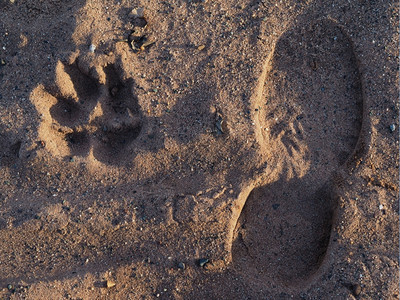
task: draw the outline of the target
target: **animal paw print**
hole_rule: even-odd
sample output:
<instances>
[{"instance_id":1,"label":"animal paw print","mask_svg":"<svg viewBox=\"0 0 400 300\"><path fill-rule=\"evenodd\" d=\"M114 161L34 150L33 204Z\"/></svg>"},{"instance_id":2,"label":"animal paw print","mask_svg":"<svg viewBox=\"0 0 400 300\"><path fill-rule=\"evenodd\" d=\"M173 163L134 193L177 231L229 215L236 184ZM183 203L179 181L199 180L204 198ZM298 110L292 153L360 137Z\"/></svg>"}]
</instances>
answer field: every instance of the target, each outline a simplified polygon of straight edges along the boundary
<instances>
[{"instance_id":1,"label":"animal paw print","mask_svg":"<svg viewBox=\"0 0 400 300\"><path fill-rule=\"evenodd\" d=\"M56 87L52 89L47 89L40 85L33 92L31 98L42 117L39 135L45 142L48 149L56 156L69 157L79 156L92 158L104 163L115 164L129 157L130 147L140 133L142 126L142 118L137 100L132 93L133 79L123 80L121 73L114 64L109 64L104 67L105 83L101 84L91 76L81 70L76 60L73 64L67 65L59 63L56 72Z\"/></svg>"}]
</instances>

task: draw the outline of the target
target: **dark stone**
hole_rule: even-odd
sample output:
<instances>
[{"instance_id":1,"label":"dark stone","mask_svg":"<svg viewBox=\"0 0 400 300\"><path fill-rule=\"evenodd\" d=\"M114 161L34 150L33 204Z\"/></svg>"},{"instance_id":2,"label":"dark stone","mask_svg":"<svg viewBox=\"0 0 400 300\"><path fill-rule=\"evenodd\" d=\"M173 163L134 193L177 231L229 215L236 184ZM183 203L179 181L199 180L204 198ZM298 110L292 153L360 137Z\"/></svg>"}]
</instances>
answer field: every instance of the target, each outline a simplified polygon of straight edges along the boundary
<instances>
[{"instance_id":1,"label":"dark stone","mask_svg":"<svg viewBox=\"0 0 400 300\"><path fill-rule=\"evenodd\" d=\"M185 268L185 264L183 262L179 262L178 264L178 268L184 270Z\"/></svg>"},{"instance_id":2,"label":"dark stone","mask_svg":"<svg viewBox=\"0 0 400 300\"><path fill-rule=\"evenodd\" d=\"M357 296L361 294L361 290L362 290L360 285L358 284L354 284L352 287L352 292L354 296Z\"/></svg>"},{"instance_id":3,"label":"dark stone","mask_svg":"<svg viewBox=\"0 0 400 300\"><path fill-rule=\"evenodd\" d=\"M199 259L198 263L200 267L203 267L210 261L206 258L202 258L200 259Z\"/></svg>"}]
</instances>

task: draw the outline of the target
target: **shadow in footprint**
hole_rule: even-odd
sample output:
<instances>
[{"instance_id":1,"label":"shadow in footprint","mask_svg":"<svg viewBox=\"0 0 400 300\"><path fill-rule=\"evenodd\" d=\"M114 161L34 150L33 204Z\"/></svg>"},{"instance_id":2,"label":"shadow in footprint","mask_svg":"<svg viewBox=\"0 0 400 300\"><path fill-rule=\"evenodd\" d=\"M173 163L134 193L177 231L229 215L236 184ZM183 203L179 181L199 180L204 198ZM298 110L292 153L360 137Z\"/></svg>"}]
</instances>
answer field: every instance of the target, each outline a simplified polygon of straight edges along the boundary
<instances>
[{"instance_id":1,"label":"shadow in footprint","mask_svg":"<svg viewBox=\"0 0 400 300\"><path fill-rule=\"evenodd\" d=\"M74 99L70 98L66 98L60 95L57 99L58 100L56 104L49 109L50 113L53 118L58 121L59 124L63 126L74 126L81 116L81 111L78 105Z\"/></svg>"},{"instance_id":2,"label":"shadow in footprint","mask_svg":"<svg viewBox=\"0 0 400 300\"><path fill-rule=\"evenodd\" d=\"M132 89L134 84L133 79L124 80L121 76L122 71L117 69L114 65L110 64L104 68L106 78L107 94L101 103L104 114L95 121L98 125L98 129L96 134L99 138L99 143L94 147L93 151L95 158L103 162L112 163L117 163L130 152L128 148L139 135L143 126L143 122L140 107L136 98L133 93Z\"/></svg>"},{"instance_id":3,"label":"shadow in footprint","mask_svg":"<svg viewBox=\"0 0 400 300\"><path fill-rule=\"evenodd\" d=\"M66 134L65 138L67 142L71 152L72 157L73 156L86 156L90 149L90 141L87 132L83 131L73 131L73 132Z\"/></svg>"},{"instance_id":4,"label":"shadow in footprint","mask_svg":"<svg viewBox=\"0 0 400 300\"><path fill-rule=\"evenodd\" d=\"M252 266L258 275L267 276L280 281L284 284L288 282L294 282L305 279L318 268L323 258L329 242L335 203L332 193L332 187L327 183L315 191L315 186L311 183L312 179L306 176L300 179L287 180L280 180L265 187L254 189L249 196L243 209L238 224L238 237L234 245L235 261L240 268Z\"/></svg>"},{"instance_id":5,"label":"shadow in footprint","mask_svg":"<svg viewBox=\"0 0 400 300\"><path fill-rule=\"evenodd\" d=\"M353 159L361 128L362 118L362 92L359 71L351 42L338 25L327 19L291 29L281 36L277 43L264 88L266 113L259 123L266 129L263 134L264 140L272 154L272 165L280 174L275 182L253 190L246 201L236 227L232 251L234 265L240 270L251 269L253 275L281 285L293 285L309 278L319 267L328 247L336 202L331 192L335 189L331 179L336 170L346 167L342 164Z\"/></svg>"},{"instance_id":6,"label":"shadow in footprint","mask_svg":"<svg viewBox=\"0 0 400 300\"><path fill-rule=\"evenodd\" d=\"M81 102L88 100L94 99L99 96L99 83L94 80L94 79L83 72L79 67L77 60L73 64L64 66L65 73L70 77L73 81L74 88Z\"/></svg>"}]
</instances>

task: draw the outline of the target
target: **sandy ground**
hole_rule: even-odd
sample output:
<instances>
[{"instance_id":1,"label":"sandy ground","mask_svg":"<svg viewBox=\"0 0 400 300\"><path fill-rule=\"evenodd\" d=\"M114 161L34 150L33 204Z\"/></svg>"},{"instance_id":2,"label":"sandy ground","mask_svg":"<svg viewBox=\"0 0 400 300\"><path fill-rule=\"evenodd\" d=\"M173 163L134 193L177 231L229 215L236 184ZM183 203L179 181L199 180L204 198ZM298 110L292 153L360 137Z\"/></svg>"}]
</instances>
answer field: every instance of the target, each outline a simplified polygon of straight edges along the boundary
<instances>
[{"instance_id":1,"label":"sandy ground","mask_svg":"<svg viewBox=\"0 0 400 300\"><path fill-rule=\"evenodd\" d=\"M399 299L399 263L399 194L398 3L393 1L262 1L232 0L120 1L0 0L0 299Z\"/></svg>"}]
</instances>

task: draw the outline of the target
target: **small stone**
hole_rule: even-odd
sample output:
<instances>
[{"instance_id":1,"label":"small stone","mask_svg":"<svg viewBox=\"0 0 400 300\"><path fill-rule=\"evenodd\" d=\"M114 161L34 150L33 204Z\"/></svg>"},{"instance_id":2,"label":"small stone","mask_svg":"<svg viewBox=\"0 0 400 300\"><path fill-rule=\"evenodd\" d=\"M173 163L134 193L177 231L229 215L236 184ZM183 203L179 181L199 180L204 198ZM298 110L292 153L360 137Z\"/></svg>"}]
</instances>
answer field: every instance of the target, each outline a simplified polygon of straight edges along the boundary
<instances>
[{"instance_id":1,"label":"small stone","mask_svg":"<svg viewBox=\"0 0 400 300\"><path fill-rule=\"evenodd\" d=\"M107 280L106 285L107 288L111 288L115 286L117 284L115 282L111 280Z\"/></svg>"},{"instance_id":2,"label":"small stone","mask_svg":"<svg viewBox=\"0 0 400 300\"><path fill-rule=\"evenodd\" d=\"M391 124L390 127L391 132L394 132L396 128L395 124Z\"/></svg>"},{"instance_id":3,"label":"small stone","mask_svg":"<svg viewBox=\"0 0 400 300\"><path fill-rule=\"evenodd\" d=\"M70 159L70 162L74 162L75 161L74 157L70 157L69 161Z\"/></svg>"},{"instance_id":4,"label":"small stone","mask_svg":"<svg viewBox=\"0 0 400 300\"><path fill-rule=\"evenodd\" d=\"M199 259L198 263L200 267L203 267L210 261L206 258L202 258L200 259Z\"/></svg>"},{"instance_id":5,"label":"small stone","mask_svg":"<svg viewBox=\"0 0 400 300\"><path fill-rule=\"evenodd\" d=\"M6 63L4 59L1 59L0 61L0 65L2 65L2 66L6 65Z\"/></svg>"},{"instance_id":6,"label":"small stone","mask_svg":"<svg viewBox=\"0 0 400 300\"><path fill-rule=\"evenodd\" d=\"M143 18L144 16L144 8L136 8L132 10L130 14L132 17L137 18Z\"/></svg>"},{"instance_id":7,"label":"small stone","mask_svg":"<svg viewBox=\"0 0 400 300\"><path fill-rule=\"evenodd\" d=\"M359 296L361 293L361 286L358 284L354 284L352 287L352 292L354 296Z\"/></svg>"},{"instance_id":8,"label":"small stone","mask_svg":"<svg viewBox=\"0 0 400 300\"><path fill-rule=\"evenodd\" d=\"M7 289L10 291L14 289L12 288L14 288L12 284L8 284L7 287Z\"/></svg>"},{"instance_id":9,"label":"small stone","mask_svg":"<svg viewBox=\"0 0 400 300\"><path fill-rule=\"evenodd\" d=\"M96 48L97 47L93 44L92 43L89 47L89 51L93 53L94 53L94 52Z\"/></svg>"},{"instance_id":10,"label":"small stone","mask_svg":"<svg viewBox=\"0 0 400 300\"><path fill-rule=\"evenodd\" d=\"M185 268L185 264L183 262L179 262L178 264L178 268L184 270Z\"/></svg>"},{"instance_id":11,"label":"small stone","mask_svg":"<svg viewBox=\"0 0 400 300\"><path fill-rule=\"evenodd\" d=\"M197 49L200 51L204 49L205 49L205 45L200 45L200 47L199 45Z\"/></svg>"},{"instance_id":12,"label":"small stone","mask_svg":"<svg viewBox=\"0 0 400 300\"><path fill-rule=\"evenodd\" d=\"M276 210L279 208L280 204L276 204L278 203L274 204L273 203L272 207L275 211Z\"/></svg>"}]
</instances>

